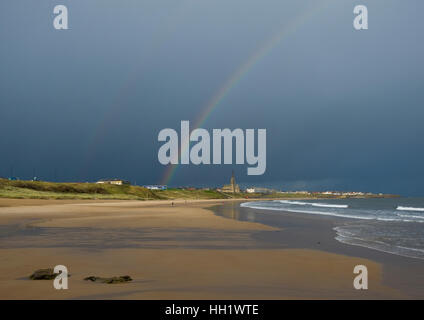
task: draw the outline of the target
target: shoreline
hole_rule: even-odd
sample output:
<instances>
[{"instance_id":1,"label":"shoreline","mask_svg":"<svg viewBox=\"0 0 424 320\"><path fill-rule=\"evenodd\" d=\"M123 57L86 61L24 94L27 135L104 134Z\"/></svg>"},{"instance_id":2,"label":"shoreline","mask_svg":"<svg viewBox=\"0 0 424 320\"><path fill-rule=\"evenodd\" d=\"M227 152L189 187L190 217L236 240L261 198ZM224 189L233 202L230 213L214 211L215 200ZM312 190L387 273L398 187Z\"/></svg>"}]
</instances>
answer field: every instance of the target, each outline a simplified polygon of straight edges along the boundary
<instances>
[{"instance_id":1,"label":"shoreline","mask_svg":"<svg viewBox=\"0 0 424 320\"><path fill-rule=\"evenodd\" d=\"M333 252L322 246L309 248L301 247L301 239L290 236L290 224L281 229L257 222L232 220L218 216L215 211L217 207L224 208L247 199L227 200L134 201L115 201L83 202L76 200L66 203L25 203L15 200L15 206L0 207L0 255L5 259L0 268L0 299L7 299L300 299L392 299L407 298L411 295L399 291L398 286L384 282L384 266L371 257L361 257ZM52 267L58 264L68 265L71 275L70 290L59 292L53 289L50 281L35 281L25 280L30 273L40 268ZM368 291L353 290L353 266L357 264L367 264L372 282ZM126 274L135 280L129 284L107 285L86 283L82 279L87 276L117 276ZM284 232L292 239L276 245L264 238ZM322 234L331 235L326 228L321 228ZM298 245L292 246L294 240Z\"/></svg>"},{"instance_id":2,"label":"shoreline","mask_svg":"<svg viewBox=\"0 0 424 320\"><path fill-rule=\"evenodd\" d=\"M389 286L399 288L409 296L418 299L424 299L424 275L421 273L424 268L424 260L422 259L403 256L363 246L348 244L341 242L336 239L337 233L333 228L352 219L347 218L323 215L315 215L304 213L294 213L286 211L277 211L280 213L279 218L282 228L276 232L268 234L261 233L256 237L261 241L277 243L282 242L293 248L299 248L317 250L322 250L326 252L344 255L351 257L362 258L377 262L383 266L383 282ZM271 218L273 210L264 210L239 207L226 212L224 207L213 207L215 214L231 219L246 219L241 216L252 210L263 216L255 221L270 226L276 227L276 223Z\"/></svg>"}]
</instances>

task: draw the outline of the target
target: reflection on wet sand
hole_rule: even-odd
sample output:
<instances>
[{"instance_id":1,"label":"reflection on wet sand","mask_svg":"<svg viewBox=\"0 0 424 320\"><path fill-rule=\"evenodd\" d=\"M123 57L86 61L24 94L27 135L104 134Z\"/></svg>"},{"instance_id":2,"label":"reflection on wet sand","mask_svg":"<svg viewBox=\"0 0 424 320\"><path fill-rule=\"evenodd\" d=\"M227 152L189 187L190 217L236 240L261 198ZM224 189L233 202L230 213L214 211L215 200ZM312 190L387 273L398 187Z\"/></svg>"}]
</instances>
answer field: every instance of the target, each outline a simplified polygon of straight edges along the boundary
<instances>
[{"instance_id":1,"label":"reflection on wet sand","mask_svg":"<svg viewBox=\"0 0 424 320\"><path fill-rule=\"evenodd\" d=\"M240 221L244 221L255 222L255 214L252 210L242 214L240 210L240 203L238 202L234 202L232 203L228 203L218 209L217 213L218 215L231 219Z\"/></svg>"}]
</instances>

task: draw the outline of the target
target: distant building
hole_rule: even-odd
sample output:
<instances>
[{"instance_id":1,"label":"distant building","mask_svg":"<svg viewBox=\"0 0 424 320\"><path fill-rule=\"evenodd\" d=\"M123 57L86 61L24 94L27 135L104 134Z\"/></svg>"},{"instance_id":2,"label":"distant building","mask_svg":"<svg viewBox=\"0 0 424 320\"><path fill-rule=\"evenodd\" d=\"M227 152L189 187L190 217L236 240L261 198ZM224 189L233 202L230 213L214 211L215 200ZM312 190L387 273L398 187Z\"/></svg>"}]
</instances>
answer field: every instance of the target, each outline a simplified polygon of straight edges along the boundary
<instances>
[{"instance_id":1,"label":"distant building","mask_svg":"<svg viewBox=\"0 0 424 320\"><path fill-rule=\"evenodd\" d=\"M146 185L142 187L149 189L150 190L167 190L167 186L165 185Z\"/></svg>"},{"instance_id":2,"label":"distant building","mask_svg":"<svg viewBox=\"0 0 424 320\"><path fill-rule=\"evenodd\" d=\"M224 185L221 190L222 192L231 193L240 193L240 187L236 184L234 172L233 170L231 180L229 185Z\"/></svg>"},{"instance_id":3,"label":"distant building","mask_svg":"<svg viewBox=\"0 0 424 320\"><path fill-rule=\"evenodd\" d=\"M257 193L266 194L270 194L274 192L274 190L269 189L265 188L255 187L249 187L251 188L247 188L246 191L248 193Z\"/></svg>"},{"instance_id":4,"label":"distant building","mask_svg":"<svg viewBox=\"0 0 424 320\"><path fill-rule=\"evenodd\" d=\"M103 179L96 182L98 184L103 184L120 185L130 185L130 182L126 180L118 179L112 179L106 180L108 179Z\"/></svg>"}]
</instances>

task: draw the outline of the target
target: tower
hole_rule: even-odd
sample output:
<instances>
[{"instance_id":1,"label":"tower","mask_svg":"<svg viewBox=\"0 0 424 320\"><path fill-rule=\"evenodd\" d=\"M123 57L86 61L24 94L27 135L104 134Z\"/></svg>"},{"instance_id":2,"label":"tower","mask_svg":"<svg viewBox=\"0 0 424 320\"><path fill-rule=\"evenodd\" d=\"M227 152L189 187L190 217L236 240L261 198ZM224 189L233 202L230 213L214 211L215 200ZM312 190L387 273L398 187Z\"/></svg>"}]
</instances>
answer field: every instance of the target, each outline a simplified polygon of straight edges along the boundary
<instances>
[{"instance_id":1,"label":"tower","mask_svg":"<svg viewBox=\"0 0 424 320\"><path fill-rule=\"evenodd\" d=\"M240 187L236 184L234 171L233 170L230 182L230 184L224 185L221 190L223 191L221 192L232 193L240 193Z\"/></svg>"}]
</instances>

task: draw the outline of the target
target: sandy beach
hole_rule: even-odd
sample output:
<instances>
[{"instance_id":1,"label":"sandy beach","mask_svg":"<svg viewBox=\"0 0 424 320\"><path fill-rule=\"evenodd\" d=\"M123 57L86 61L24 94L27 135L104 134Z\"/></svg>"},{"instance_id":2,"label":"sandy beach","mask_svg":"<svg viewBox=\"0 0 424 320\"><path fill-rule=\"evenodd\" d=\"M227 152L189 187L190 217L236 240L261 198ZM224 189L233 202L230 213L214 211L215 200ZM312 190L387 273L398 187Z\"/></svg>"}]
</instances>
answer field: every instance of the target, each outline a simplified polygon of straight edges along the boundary
<instances>
[{"instance_id":1,"label":"sandy beach","mask_svg":"<svg viewBox=\"0 0 424 320\"><path fill-rule=\"evenodd\" d=\"M293 246L297 236L290 233L286 244L260 240L262 238L285 232L285 228L276 228L261 223L237 220L215 214L213 209L231 206L240 202L198 200L184 201L78 201L20 200L0 199L0 299L299 299L394 299L411 297L394 282L385 281L383 263L365 255L344 254L336 250L327 250L325 246L311 248L306 245ZM37 269L53 267L60 264L67 266L71 275L68 290L55 290L51 281L28 281L28 276ZM354 265L367 265L369 275L369 290L353 289ZM91 275L104 277L128 275L134 278L132 282L121 284L105 284L86 282L84 278Z\"/></svg>"}]
</instances>

